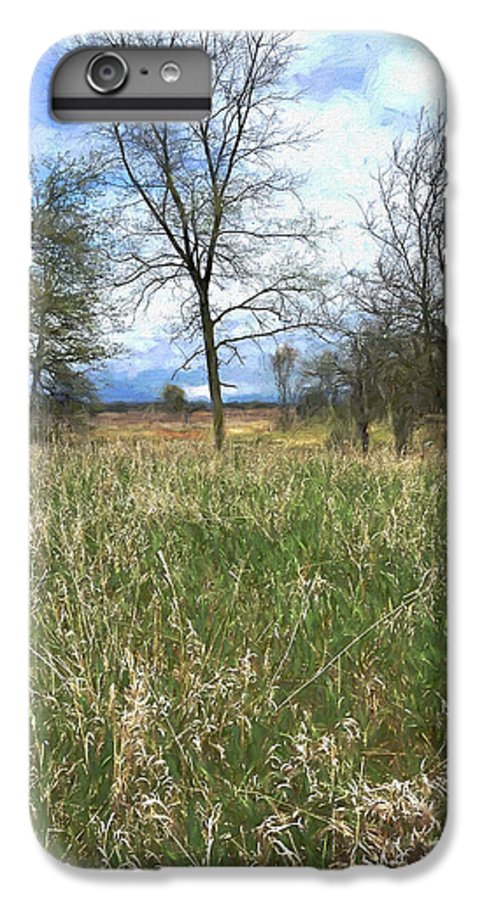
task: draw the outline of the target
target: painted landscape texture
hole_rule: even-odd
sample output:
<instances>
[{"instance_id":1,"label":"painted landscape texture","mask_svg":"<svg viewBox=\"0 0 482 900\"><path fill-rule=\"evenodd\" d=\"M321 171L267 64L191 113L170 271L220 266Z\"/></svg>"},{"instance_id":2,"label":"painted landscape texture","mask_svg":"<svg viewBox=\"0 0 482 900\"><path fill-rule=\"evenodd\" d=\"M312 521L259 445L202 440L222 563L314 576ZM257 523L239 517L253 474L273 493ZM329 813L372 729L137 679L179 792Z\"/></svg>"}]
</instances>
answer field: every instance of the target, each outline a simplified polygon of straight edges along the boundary
<instances>
[{"instance_id":1,"label":"painted landscape texture","mask_svg":"<svg viewBox=\"0 0 482 900\"><path fill-rule=\"evenodd\" d=\"M446 569L445 90L440 66L425 46L403 36L378 33L154 33L129 35L111 33L70 39L50 49L39 64L32 88L31 445L31 815L40 842L58 859L83 867L148 868L167 866L308 866L338 869L358 864L401 866L424 858L442 835L446 805ZM98 46L127 54L131 46L172 52L194 43L212 56L213 110L199 122L60 123L49 116L49 80L65 52ZM159 66L142 70L152 92L159 91Z\"/></svg>"}]
</instances>

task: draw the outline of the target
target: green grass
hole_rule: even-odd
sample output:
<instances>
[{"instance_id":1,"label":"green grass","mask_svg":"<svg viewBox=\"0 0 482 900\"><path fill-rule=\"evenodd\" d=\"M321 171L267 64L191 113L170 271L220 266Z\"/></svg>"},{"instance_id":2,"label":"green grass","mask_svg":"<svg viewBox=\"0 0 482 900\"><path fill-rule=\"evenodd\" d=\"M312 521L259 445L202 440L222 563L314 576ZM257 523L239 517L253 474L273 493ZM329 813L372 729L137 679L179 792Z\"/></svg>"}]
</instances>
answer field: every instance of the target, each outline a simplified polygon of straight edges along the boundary
<instances>
[{"instance_id":1,"label":"green grass","mask_svg":"<svg viewBox=\"0 0 482 900\"><path fill-rule=\"evenodd\" d=\"M407 863L426 855L439 836L444 820L445 709L445 478L440 459L396 461L383 452L368 460L331 455L315 446L232 444L218 459L206 443L167 441L162 444L118 442L47 447L33 450L32 733L32 818L39 838L56 856L84 866L251 865L306 865L334 867L363 862Z\"/></svg>"}]
</instances>

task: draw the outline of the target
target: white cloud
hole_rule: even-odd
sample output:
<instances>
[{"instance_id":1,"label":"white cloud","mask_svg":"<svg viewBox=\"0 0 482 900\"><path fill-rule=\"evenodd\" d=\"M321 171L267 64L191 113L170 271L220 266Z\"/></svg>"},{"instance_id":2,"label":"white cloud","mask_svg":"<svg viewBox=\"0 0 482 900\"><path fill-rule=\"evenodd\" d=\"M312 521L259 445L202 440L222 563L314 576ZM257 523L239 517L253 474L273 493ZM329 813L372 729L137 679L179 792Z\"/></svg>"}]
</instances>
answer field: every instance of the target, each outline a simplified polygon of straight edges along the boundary
<instances>
[{"instance_id":1,"label":"white cloud","mask_svg":"<svg viewBox=\"0 0 482 900\"><path fill-rule=\"evenodd\" d=\"M385 110L391 110L411 116L417 116L421 107L436 109L444 104L445 94L444 77L438 61L428 49L421 44L409 38L394 35L394 45L392 50L381 57L377 68L367 86L367 94L371 103L380 114Z\"/></svg>"},{"instance_id":2,"label":"white cloud","mask_svg":"<svg viewBox=\"0 0 482 900\"><path fill-rule=\"evenodd\" d=\"M189 400L195 400L193 399L201 400L209 400L209 386L206 384L202 385L195 386L189 385L183 385L186 394Z\"/></svg>"}]
</instances>

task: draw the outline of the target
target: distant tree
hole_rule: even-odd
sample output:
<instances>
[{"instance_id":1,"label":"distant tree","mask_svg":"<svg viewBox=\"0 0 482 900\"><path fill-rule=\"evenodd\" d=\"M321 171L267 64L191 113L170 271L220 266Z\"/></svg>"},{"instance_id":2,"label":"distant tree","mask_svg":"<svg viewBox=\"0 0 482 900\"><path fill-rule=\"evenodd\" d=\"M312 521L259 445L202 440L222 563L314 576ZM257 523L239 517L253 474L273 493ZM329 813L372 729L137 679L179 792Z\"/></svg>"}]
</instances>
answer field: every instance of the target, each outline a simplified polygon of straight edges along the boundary
<instances>
[{"instance_id":1,"label":"distant tree","mask_svg":"<svg viewBox=\"0 0 482 900\"><path fill-rule=\"evenodd\" d=\"M339 356L339 371L349 395L352 412L356 425L363 453L368 453L370 440L370 424L383 413L385 406L380 389L380 377L384 356L383 342L379 333L376 329L361 326L357 332L351 334L345 342L343 349Z\"/></svg>"},{"instance_id":2,"label":"distant tree","mask_svg":"<svg viewBox=\"0 0 482 900\"><path fill-rule=\"evenodd\" d=\"M91 203L98 189L103 167L96 156L81 160L59 155L53 158L35 161L32 166L32 237L30 357L31 367L31 401L33 426L38 430L51 414L68 415L95 397L94 386L88 373L102 365L103 361L114 354L117 348L109 336L117 311L104 294L105 269Z\"/></svg>"},{"instance_id":3,"label":"distant tree","mask_svg":"<svg viewBox=\"0 0 482 900\"><path fill-rule=\"evenodd\" d=\"M423 336L389 333L385 340L385 351L380 367L379 390L385 402L388 416L392 427L395 449L398 455L406 455L417 420L434 412L438 414L441 410L434 406L434 391L431 353Z\"/></svg>"},{"instance_id":4,"label":"distant tree","mask_svg":"<svg viewBox=\"0 0 482 900\"><path fill-rule=\"evenodd\" d=\"M428 373L430 362L423 339L416 335L409 336L380 328L372 322L360 322L358 331L346 336L337 355L340 382L350 399L350 404L364 452L369 452L369 426L373 421L386 417L391 424L395 449L398 455L406 454L417 418L428 411L433 397L431 379Z\"/></svg>"},{"instance_id":5,"label":"distant tree","mask_svg":"<svg viewBox=\"0 0 482 900\"><path fill-rule=\"evenodd\" d=\"M166 411L177 414L178 413L182 413L186 419L189 404L185 391L181 386L170 383L164 385L161 394L161 402Z\"/></svg>"},{"instance_id":6,"label":"distant tree","mask_svg":"<svg viewBox=\"0 0 482 900\"><path fill-rule=\"evenodd\" d=\"M300 366L300 396L298 404L298 410L303 417L308 417L321 414L325 411L339 402L343 387L343 382L341 378L337 353L332 350L324 350L321 354L312 356L303 360Z\"/></svg>"},{"instance_id":7,"label":"distant tree","mask_svg":"<svg viewBox=\"0 0 482 900\"><path fill-rule=\"evenodd\" d=\"M281 412L281 424L283 429L287 429L291 421L291 409L295 401L295 386L296 366L299 356L299 352L287 342L277 347L277 348L271 359L275 383L278 394L278 399Z\"/></svg>"},{"instance_id":8,"label":"distant tree","mask_svg":"<svg viewBox=\"0 0 482 900\"><path fill-rule=\"evenodd\" d=\"M302 207L297 191L299 180L282 160L286 148L306 147L310 137L281 114L297 97L286 88L288 70L296 49L288 34L268 33L205 34L200 41L213 60L213 112L200 122L167 125L113 126L113 139L118 161L119 223L125 232L122 241L117 228L115 257L119 263L119 284L132 286L134 304L150 303L158 293L172 289L179 313L180 328L174 335L193 343L181 367L186 369L197 357L205 360L212 408L215 445L220 450L224 440L223 382L222 371L232 360L242 361L245 343L309 327L322 331L323 286L318 245L322 231L312 215ZM130 203L130 215L125 217L126 187L137 197L137 204Z\"/></svg>"},{"instance_id":9,"label":"distant tree","mask_svg":"<svg viewBox=\"0 0 482 900\"><path fill-rule=\"evenodd\" d=\"M336 350L327 350L304 361L301 365L301 376L304 386L301 396L300 407L304 415L313 415L330 409L340 414L337 418L338 425L347 426L347 435L351 430L352 422L364 453L368 453L370 440L370 423L383 415L386 409L386 399L381 388L382 373L385 361L386 345L382 334L377 328L359 321L357 330L353 329L340 340Z\"/></svg>"}]
</instances>

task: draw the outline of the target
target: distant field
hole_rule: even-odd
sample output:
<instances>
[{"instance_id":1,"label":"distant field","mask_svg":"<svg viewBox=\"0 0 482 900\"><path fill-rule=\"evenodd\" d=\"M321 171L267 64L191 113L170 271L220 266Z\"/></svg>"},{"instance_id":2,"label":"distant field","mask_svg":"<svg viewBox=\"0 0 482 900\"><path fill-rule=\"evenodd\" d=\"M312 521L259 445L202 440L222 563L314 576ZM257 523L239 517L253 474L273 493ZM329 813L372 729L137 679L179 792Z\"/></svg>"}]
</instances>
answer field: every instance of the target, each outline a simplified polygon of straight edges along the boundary
<instances>
[{"instance_id":1,"label":"distant field","mask_svg":"<svg viewBox=\"0 0 482 900\"><path fill-rule=\"evenodd\" d=\"M178 440L212 441L211 414L207 408L190 414L186 422L183 414L174 414L152 408L130 409L122 412L110 411L99 413L90 419L89 435L96 440L116 441L123 439L136 441L143 440L155 441ZM228 437L237 443L251 441L320 447L329 447L333 423L329 420L322 422L315 420L302 421L293 413L293 424L287 432L280 429L280 413L278 407L241 408L227 405L225 409L225 426ZM415 428L412 450L416 453L438 452L443 444L444 422ZM391 451L393 439L387 422L374 422L370 428L371 448ZM341 448L347 450L349 442L339 441Z\"/></svg>"},{"instance_id":2,"label":"distant field","mask_svg":"<svg viewBox=\"0 0 482 900\"><path fill-rule=\"evenodd\" d=\"M210 438L212 417L209 410L199 410L190 414L186 422L183 414L175 414L147 408L142 410L132 409L122 412L101 412L91 419L91 432L94 437L103 437L107 439L129 438L170 439L168 438L189 439ZM242 410L228 406L225 413L227 430L232 436L245 434L252 435L259 433L272 433L277 427L279 415L277 408L257 408Z\"/></svg>"},{"instance_id":3,"label":"distant field","mask_svg":"<svg viewBox=\"0 0 482 900\"><path fill-rule=\"evenodd\" d=\"M231 865L306 865L336 867L356 862L403 864L424 856L438 839L445 816L445 483L443 458L396 460L388 450L366 458L327 453L313 428L306 442L276 434L275 410L239 410L228 418L229 441L225 452L216 457L209 442L209 413L195 413L187 425L156 413L103 413L95 418L91 440L33 448L32 689L32 788L34 825L43 843L60 857L86 866Z\"/></svg>"}]
</instances>

